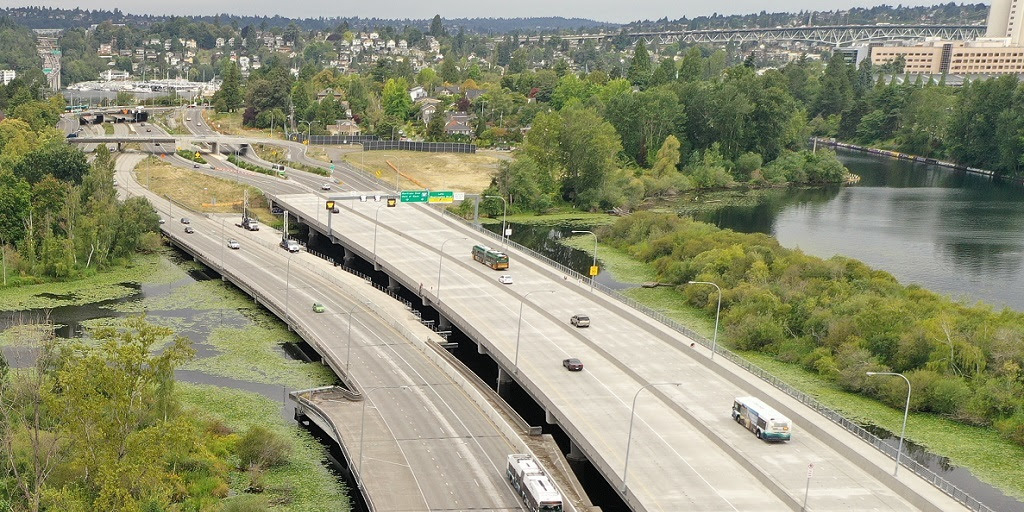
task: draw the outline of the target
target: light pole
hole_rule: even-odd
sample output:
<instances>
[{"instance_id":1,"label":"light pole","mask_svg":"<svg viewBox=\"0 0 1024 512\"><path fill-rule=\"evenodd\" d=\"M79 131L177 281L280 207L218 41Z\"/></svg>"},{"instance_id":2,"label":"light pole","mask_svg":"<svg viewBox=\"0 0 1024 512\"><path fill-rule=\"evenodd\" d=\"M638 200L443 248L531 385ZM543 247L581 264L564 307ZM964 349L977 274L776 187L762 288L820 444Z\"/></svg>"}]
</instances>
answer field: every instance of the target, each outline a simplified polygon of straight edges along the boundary
<instances>
[{"instance_id":1,"label":"light pole","mask_svg":"<svg viewBox=\"0 0 1024 512\"><path fill-rule=\"evenodd\" d=\"M872 372L870 371L865 373L869 376L883 375L896 376L900 377L907 383L908 389L904 414L902 429L896 457L896 464L893 475L896 476L898 472L900 459L906 428L912 386L908 378L901 373L889 372Z\"/></svg>"},{"instance_id":2,"label":"light pole","mask_svg":"<svg viewBox=\"0 0 1024 512\"><path fill-rule=\"evenodd\" d=\"M312 122L300 120L300 123L306 123L307 125L307 138L305 142L305 146L306 146L308 150L308 147L311 136L311 126Z\"/></svg>"},{"instance_id":3,"label":"light pole","mask_svg":"<svg viewBox=\"0 0 1024 512\"><path fill-rule=\"evenodd\" d=\"M593 260L592 267L595 267L596 267L596 259L598 243L598 239L596 234L591 231L587 230L573 230L570 232L580 234L588 233L594 236L594 245ZM593 292L594 282L596 278L596 273L595 273L589 277L591 277L591 292ZM591 273L595 270L592 268Z\"/></svg>"},{"instance_id":4,"label":"light pole","mask_svg":"<svg viewBox=\"0 0 1024 512\"><path fill-rule=\"evenodd\" d=\"M290 253L288 259L286 274L286 296L285 305L286 321L290 320L289 307L289 291L290 269L290 265L292 258L295 253Z\"/></svg>"},{"instance_id":5,"label":"light pole","mask_svg":"<svg viewBox=\"0 0 1024 512\"><path fill-rule=\"evenodd\" d=\"M720 287L716 283L701 281L689 281L688 284L705 284L714 286L718 291L718 303L716 313L716 317L715 328L713 338L713 342L711 350L711 359L713 359L715 354L717 341L717 334L721 305L722 292Z\"/></svg>"},{"instance_id":6,"label":"light pole","mask_svg":"<svg viewBox=\"0 0 1024 512\"><path fill-rule=\"evenodd\" d=\"M386 206L386 203L378 206L375 211L374 222L373 248L373 261L375 268L377 263L376 252L377 231L378 225L378 217L381 207Z\"/></svg>"},{"instance_id":7,"label":"light pole","mask_svg":"<svg viewBox=\"0 0 1024 512\"><path fill-rule=\"evenodd\" d=\"M362 303L356 302L348 312L347 340L346 359L346 365L345 370L346 374L349 374L351 347L351 329L353 320L353 316L355 311Z\"/></svg>"},{"instance_id":8,"label":"light pole","mask_svg":"<svg viewBox=\"0 0 1024 512\"><path fill-rule=\"evenodd\" d=\"M504 251L506 244L505 239L506 233L507 204L506 199L500 195L485 195L485 198L497 198L502 200L503 204L503 209L502 232L502 248Z\"/></svg>"},{"instance_id":9,"label":"light pole","mask_svg":"<svg viewBox=\"0 0 1024 512\"><path fill-rule=\"evenodd\" d=\"M554 290L535 290L526 293L522 298L519 311L519 317L517 325L517 330L515 351L514 360L514 374L518 374L518 358L520 342L521 325L523 313L523 306L527 297L531 294L536 292L545 293L554 293Z\"/></svg>"},{"instance_id":10,"label":"light pole","mask_svg":"<svg viewBox=\"0 0 1024 512\"><path fill-rule=\"evenodd\" d=\"M621 491L625 498L627 491L627 482L626 482L629 458L631 437L633 425L633 421L635 414L635 409L638 396L646 388L655 386L666 385L680 386L682 382L662 382L658 383L650 383L642 386L636 393L633 400L631 410L624 465Z\"/></svg>"},{"instance_id":11,"label":"light pole","mask_svg":"<svg viewBox=\"0 0 1024 512\"><path fill-rule=\"evenodd\" d=\"M436 298L439 304L440 300L440 293L441 273L444 253L443 250L445 244L450 241L457 240L467 240L467 237L458 237L454 238L447 239L442 242L440 250L439 265L437 283Z\"/></svg>"}]
</instances>

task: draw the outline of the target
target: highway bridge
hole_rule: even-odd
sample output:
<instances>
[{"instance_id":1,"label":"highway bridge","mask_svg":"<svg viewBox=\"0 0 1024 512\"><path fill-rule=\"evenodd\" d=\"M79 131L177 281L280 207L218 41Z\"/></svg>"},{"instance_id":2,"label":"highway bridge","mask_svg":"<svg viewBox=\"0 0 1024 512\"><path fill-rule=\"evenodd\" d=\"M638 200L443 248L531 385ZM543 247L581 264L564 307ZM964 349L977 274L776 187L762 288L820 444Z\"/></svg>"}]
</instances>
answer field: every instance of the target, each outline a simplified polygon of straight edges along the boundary
<instances>
[{"instance_id":1,"label":"highway bridge","mask_svg":"<svg viewBox=\"0 0 1024 512\"><path fill-rule=\"evenodd\" d=\"M907 470L892 477L892 459L798 400L777 390L733 360L713 358L704 345L691 346L691 338L603 293L592 293L578 275L549 265L521 248L510 248L515 285L498 284L496 273L469 258L470 247L477 242L501 245L487 234L422 205L403 204L391 209L372 202L344 201L341 213L328 218L323 195L315 188L324 178L296 172L287 181L246 172L227 175L259 187L319 237L339 246L343 261L362 260L378 270L368 277L410 294L470 340L499 365L499 386L522 388L545 412L545 420L565 432L572 441L570 456L586 457L633 510L800 510L806 497L808 510L968 510L949 496L965 497L947 485L944 492ZM409 426L438 424L439 419L406 415L456 408L445 404L425 405L436 393L423 392L429 382L452 382L452 374L409 378L439 363L428 343L410 344L402 358L387 354L403 336L375 336L388 322L364 327L362 316L342 313L362 302L346 293L353 285L337 281L340 272L307 254L292 256L272 244L279 235L263 229L256 238L242 238L242 254L259 249L260 260L244 257L234 275L227 263L221 269L266 304L323 354L337 354L336 360L326 362L355 389L390 388L369 393L374 405L367 420ZM501 452L520 448L512 441L479 444L469 465L458 446L410 442L416 432L404 430L379 444L398 448L411 471L397 473L395 484L412 490L408 477L434 474L437 487L452 477L461 483L463 504L484 492L496 510L511 506L496 479L485 492L468 483L503 477L496 459ZM729 407L736 395L757 395L795 420L794 440L782 445L767 445L730 420ZM188 238L166 223L163 230L214 268L241 256L224 255L224 220L208 219ZM363 437L353 424L353 408L321 406L326 416L340 420L334 426L345 446ZM350 188L337 195L382 189L383 182L338 167ZM447 435L509 438L507 426L471 434L449 429ZM420 497L429 509L452 497L431 494L419 481ZM579 330L568 325L569 315L588 313L594 326ZM585 371L569 374L559 363L566 357L580 357ZM337 344L349 318L357 318L351 345ZM301 305L324 299L331 314L319 317ZM412 356L432 360L415 371L401 369ZM492 415L463 423L497 424ZM972 510L987 510L966 498ZM351 346L352 359L339 355ZM380 486L370 495L388 495Z\"/></svg>"},{"instance_id":2,"label":"highway bridge","mask_svg":"<svg viewBox=\"0 0 1024 512\"><path fill-rule=\"evenodd\" d=\"M557 36L562 39L582 44L588 40L601 43L624 36L634 41L643 40L649 45L655 43L717 44L755 42L766 43L789 41L828 45L837 47L883 41L890 41L936 37L949 40L972 40L985 35L986 25L940 25L918 24L910 25L877 24L873 25L841 25L789 27L691 30L565 35ZM541 37L549 39L553 36L532 36L519 40L535 42Z\"/></svg>"}]
</instances>

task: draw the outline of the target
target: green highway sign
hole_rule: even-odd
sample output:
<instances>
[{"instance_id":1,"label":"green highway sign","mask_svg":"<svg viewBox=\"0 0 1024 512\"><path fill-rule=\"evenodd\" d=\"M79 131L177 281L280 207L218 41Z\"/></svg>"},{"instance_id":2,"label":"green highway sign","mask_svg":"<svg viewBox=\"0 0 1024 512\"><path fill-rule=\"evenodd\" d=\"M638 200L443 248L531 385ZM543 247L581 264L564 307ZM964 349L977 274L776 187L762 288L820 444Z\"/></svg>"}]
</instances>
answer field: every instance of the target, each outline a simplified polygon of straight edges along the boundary
<instances>
[{"instance_id":1,"label":"green highway sign","mask_svg":"<svg viewBox=\"0 0 1024 512\"><path fill-rule=\"evenodd\" d=\"M454 199L454 195L453 191L429 191L429 196L428 203L452 203Z\"/></svg>"},{"instance_id":2,"label":"green highway sign","mask_svg":"<svg viewBox=\"0 0 1024 512\"><path fill-rule=\"evenodd\" d=\"M428 202L428 199L431 194L426 190L402 190L400 196L400 201L404 203L407 202L419 202L423 203Z\"/></svg>"}]
</instances>

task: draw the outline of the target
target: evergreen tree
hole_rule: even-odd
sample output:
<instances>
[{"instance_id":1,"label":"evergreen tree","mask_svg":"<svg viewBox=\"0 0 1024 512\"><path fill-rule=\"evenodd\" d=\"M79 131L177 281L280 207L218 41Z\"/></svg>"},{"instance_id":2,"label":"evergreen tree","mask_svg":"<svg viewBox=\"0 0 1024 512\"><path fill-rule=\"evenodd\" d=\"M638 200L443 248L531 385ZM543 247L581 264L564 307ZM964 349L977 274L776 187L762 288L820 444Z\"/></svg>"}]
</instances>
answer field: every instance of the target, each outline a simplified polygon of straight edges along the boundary
<instances>
[{"instance_id":1,"label":"evergreen tree","mask_svg":"<svg viewBox=\"0 0 1024 512\"><path fill-rule=\"evenodd\" d=\"M436 14L432 20L430 26L430 35L436 38L439 38L445 35L445 32L440 15Z\"/></svg>"},{"instance_id":2,"label":"evergreen tree","mask_svg":"<svg viewBox=\"0 0 1024 512\"><path fill-rule=\"evenodd\" d=\"M630 65L627 73L627 77L632 84L642 89L648 85L651 77L651 64L650 57L644 42L641 38L637 43L633 58Z\"/></svg>"},{"instance_id":3,"label":"evergreen tree","mask_svg":"<svg viewBox=\"0 0 1024 512\"><path fill-rule=\"evenodd\" d=\"M220 108L229 112L233 112L242 106L244 100L241 88L241 74L236 64L230 61L225 67L223 71L223 82L215 97L215 104Z\"/></svg>"}]
</instances>

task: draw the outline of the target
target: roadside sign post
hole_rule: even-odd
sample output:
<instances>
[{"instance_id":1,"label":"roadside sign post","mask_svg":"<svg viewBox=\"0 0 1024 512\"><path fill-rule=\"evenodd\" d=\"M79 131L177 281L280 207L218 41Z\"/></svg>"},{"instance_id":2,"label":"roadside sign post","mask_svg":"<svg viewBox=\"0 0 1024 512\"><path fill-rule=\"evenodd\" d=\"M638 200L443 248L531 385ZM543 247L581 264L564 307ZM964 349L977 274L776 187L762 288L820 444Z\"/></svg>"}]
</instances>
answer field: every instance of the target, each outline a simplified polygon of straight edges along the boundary
<instances>
[{"instance_id":1,"label":"roadside sign post","mask_svg":"<svg viewBox=\"0 0 1024 512\"><path fill-rule=\"evenodd\" d=\"M429 191L425 190L404 190L400 192L400 201L404 203L424 203L428 202L429 196Z\"/></svg>"},{"instance_id":2,"label":"roadside sign post","mask_svg":"<svg viewBox=\"0 0 1024 512\"><path fill-rule=\"evenodd\" d=\"M806 507L808 498L810 482L813 474L813 463L809 463L807 473L807 481L805 489L805 495L801 511L802 512L806 511Z\"/></svg>"},{"instance_id":3,"label":"roadside sign post","mask_svg":"<svg viewBox=\"0 0 1024 512\"><path fill-rule=\"evenodd\" d=\"M335 200L327 200L325 204L326 206L328 218L328 237L332 236L332 225L333 211L335 207Z\"/></svg>"},{"instance_id":4,"label":"roadside sign post","mask_svg":"<svg viewBox=\"0 0 1024 512\"><path fill-rule=\"evenodd\" d=\"M433 204L449 204L453 203L454 199L454 191L429 191L428 196L428 203Z\"/></svg>"}]
</instances>

